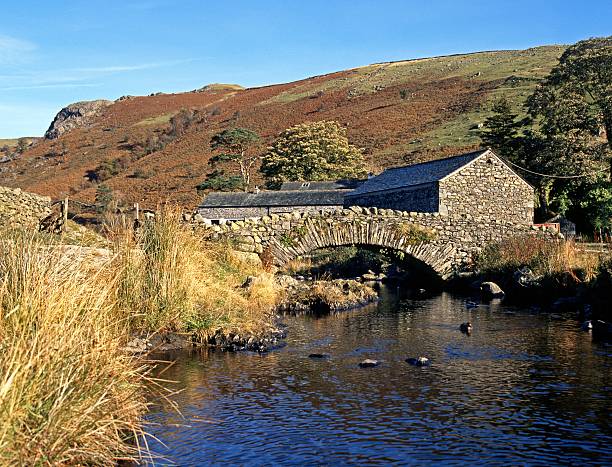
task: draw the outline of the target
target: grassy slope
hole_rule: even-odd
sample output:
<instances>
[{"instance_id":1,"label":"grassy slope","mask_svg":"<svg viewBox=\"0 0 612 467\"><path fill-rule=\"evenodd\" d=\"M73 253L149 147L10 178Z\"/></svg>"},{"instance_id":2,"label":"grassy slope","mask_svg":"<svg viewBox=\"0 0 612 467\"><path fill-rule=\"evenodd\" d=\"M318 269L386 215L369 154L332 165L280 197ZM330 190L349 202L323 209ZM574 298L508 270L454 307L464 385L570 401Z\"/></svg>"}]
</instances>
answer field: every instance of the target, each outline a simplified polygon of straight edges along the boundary
<instances>
[{"instance_id":1,"label":"grassy slope","mask_svg":"<svg viewBox=\"0 0 612 467\"><path fill-rule=\"evenodd\" d=\"M285 127L308 120L335 119L347 126L351 141L364 149L371 170L379 171L387 167L440 157L476 147L479 143L478 132L472 128L489 114L492 101L504 95L519 109L540 79L545 76L563 51L562 46L548 46L520 51L499 51L376 64L284 84L243 90L236 86L214 85L199 92L138 97L118 102L108 108L89 127L77 129L54 141L44 141L28 151L20 160L5 164L0 175L0 184L21 187L57 198L66 195L85 201L93 201L96 186L85 179L83 175L104 160L130 156L130 145L163 130L172 115L184 107L208 112L207 118L195 124L181 137L159 151L129 163L125 169L106 183L128 200L152 207L160 201L173 200L190 209L200 200L194 188L212 168L207 163L211 155L209 140L214 133L231 126L249 127L261 133L264 138L261 150ZM61 152L66 148L66 157L50 157L51 151ZM146 172L146 177L133 177L135 170Z\"/></svg>"},{"instance_id":2,"label":"grassy slope","mask_svg":"<svg viewBox=\"0 0 612 467\"><path fill-rule=\"evenodd\" d=\"M6 146L10 147L8 148L13 148L17 146L19 138L0 138L0 148ZM37 137L25 137L26 141L30 143L34 141Z\"/></svg>"}]
</instances>

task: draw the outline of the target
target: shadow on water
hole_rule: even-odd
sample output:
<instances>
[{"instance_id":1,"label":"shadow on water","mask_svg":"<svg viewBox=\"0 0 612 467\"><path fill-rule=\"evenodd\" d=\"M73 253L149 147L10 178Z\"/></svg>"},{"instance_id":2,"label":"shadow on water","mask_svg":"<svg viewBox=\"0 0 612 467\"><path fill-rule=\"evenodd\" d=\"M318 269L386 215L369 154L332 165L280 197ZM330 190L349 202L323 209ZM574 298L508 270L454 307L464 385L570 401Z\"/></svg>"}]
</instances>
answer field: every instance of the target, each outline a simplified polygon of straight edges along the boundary
<instances>
[{"instance_id":1,"label":"shadow on water","mask_svg":"<svg viewBox=\"0 0 612 467\"><path fill-rule=\"evenodd\" d=\"M282 464L325 465L409 463L528 464L605 464L612 456L612 432L608 415L610 411L610 348L593 344L589 334L580 331L577 321L557 321L497 302L485 306L467 309L465 300L445 293L426 298L383 290L383 298L380 303L330 317L287 317L288 333L287 346L267 354L197 351L163 355L177 362L162 375L184 390L176 398L185 419L166 407L154 407L149 417L150 431L164 443L152 442L153 449L178 465L243 464ZM432 366L421 369L407 364L404 359L423 355L431 359ZM357 364L367 357L383 362L376 368L360 369ZM468 320L475 326L470 337L459 331L459 324ZM329 353L330 359L309 359L310 353Z\"/></svg>"}]
</instances>

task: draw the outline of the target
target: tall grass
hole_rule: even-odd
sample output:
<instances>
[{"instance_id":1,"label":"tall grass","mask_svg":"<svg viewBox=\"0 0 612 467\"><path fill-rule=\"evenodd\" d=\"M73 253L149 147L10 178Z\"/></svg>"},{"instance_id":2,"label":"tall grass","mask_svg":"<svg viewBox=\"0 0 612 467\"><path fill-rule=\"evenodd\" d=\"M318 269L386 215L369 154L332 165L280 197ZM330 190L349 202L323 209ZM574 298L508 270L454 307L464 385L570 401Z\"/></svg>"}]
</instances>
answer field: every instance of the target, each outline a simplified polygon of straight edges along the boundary
<instances>
[{"instance_id":1,"label":"tall grass","mask_svg":"<svg viewBox=\"0 0 612 467\"><path fill-rule=\"evenodd\" d=\"M166 331L197 333L204 335L214 328L239 328L243 331L266 327L271 323L273 308L280 298L280 289L275 283L272 275L240 260L227 244L206 241L195 233L191 227L181 223L179 213L170 207L160 208L156 219L144 222L138 235L134 237L131 232L124 231L115 236L121 273L118 288L118 306L131 322L134 330L143 332ZM241 287L247 276L257 276L248 288Z\"/></svg>"},{"instance_id":2,"label":"tall grass","mask_svg":"<svg viewBox=\"0 0 612 467\"><path fill-rule=\"evenodd\" d=\"M587 253L579 250L573 241L556 241L534 236L524 236L507 239L502 242L489 245L481 252L477 260L477 268L485 273L508 273L525 266L529 267L536 275L558 280L570 278L576 282L588 282L594 279L598 273L600 258L597 254Z\"/></svg>"},{"instance_id":3,"label":"tall grass","mask_svg":"<svg viewBox=\"0 0 612 467\"><path fill-rule=\"evenodd\" d=\"M114 315L116 275L110 268L98 265L95 272L79 261L63 259L60 249L51 248L27 234L2 235L0 243L0 388L0 465L113 465L120 459L138 460L140 456L139 441L144 439L139 416L147 409L143 397L145 366L119 350L125 334L125 325Z\"/></svg>"}]
</instances>

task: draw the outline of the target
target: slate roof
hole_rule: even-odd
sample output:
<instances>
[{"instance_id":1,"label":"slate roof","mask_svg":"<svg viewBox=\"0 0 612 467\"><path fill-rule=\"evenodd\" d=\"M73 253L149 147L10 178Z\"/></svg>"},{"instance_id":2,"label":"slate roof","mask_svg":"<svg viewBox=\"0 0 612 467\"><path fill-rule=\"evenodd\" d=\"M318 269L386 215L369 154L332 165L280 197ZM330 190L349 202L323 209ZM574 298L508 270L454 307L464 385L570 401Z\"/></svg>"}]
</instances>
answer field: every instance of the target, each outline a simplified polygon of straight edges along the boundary
<instances>
[{"instance_id":1,"label":"slate roof","mask_svg":"<svg viewBox=\"0 0 612 467\"><path fill-rule=\"evenodd\" d=\"M244 207L288 206L314 206L343 205L345 195L352 190L336 190L308 190L300 191L292 190L270 191L261 191L258 193L234 192L212 192L207 195L200 206L201 208Z\"/></svg>"},{"instance_id":2,"label":"slate roof","mask_svg":"<svg viewBox=\"0 0 612 467\"><path fill-rule=\"evenodd\" d=\"M388 169L376 176L366 181L356 189L350 193L350 196L359 195L374 192L396 189L430 183L438 181L476 159L489 150L485 149L456 156L407 166Z\"/></svg>"},{"instance_id":3,"label":"slate roof","mask_svg":"<svg viewBox=\"0 0 612 467\"><path fill-rule=\"evenodd\" d=\"M345 180L325 181L294 181L282 183L280 190L325 190L348 189L354 189L363 184L366 180L346 179Z\"/></svg>"}]
</instances>

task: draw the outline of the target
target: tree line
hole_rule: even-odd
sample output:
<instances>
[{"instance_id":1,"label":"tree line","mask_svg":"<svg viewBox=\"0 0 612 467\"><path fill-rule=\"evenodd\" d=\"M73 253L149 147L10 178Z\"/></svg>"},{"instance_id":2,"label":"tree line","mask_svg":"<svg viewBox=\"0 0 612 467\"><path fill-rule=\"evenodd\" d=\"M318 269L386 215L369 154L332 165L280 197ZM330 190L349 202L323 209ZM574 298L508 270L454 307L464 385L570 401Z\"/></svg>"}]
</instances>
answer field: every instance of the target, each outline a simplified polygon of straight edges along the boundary
<instances>
[{"instance_id":1,"label":"tree line","mask_svg":"<svg viewBox=\"0 0 612 467\"><path fill-rule=\"evenodd\" d=\"M542 221L558 213L575 221L584 230L610 229L612 225L612 144L610 137L612 130L612 36L581 41L569 47L562 55L558 63L527 100L525 107L526 117L520 118L504 98L493 105L493 115L485 121L481 135L483 142L509 161L537 189L537 218Z\"/></svg>"},{"instance_id":2,"label":"tree line","mask_svg":"<svg viewBox=\"0 0 612 467\"><path fill-rule=\"evenodd\" d=\"M201 190L207 189L228 191L240 189L249 190L253 173L258 162L262 162L259 169L265 178L268 187L277 188L283 181L318 181L335 179L358 178L366 175L365 162L363 156L363 150L349 143L345 128L334 121L319 121L299 124L285 129L263 155L257 151L261 138L256 132L245 128L231 128L214 135L211 141L211 148L218 152L208 161L213 167L213 172L197 188ZM233 169L233 173L239 172L240 175L228 175L227 169Z\"/></svg>"}]
</instances>

